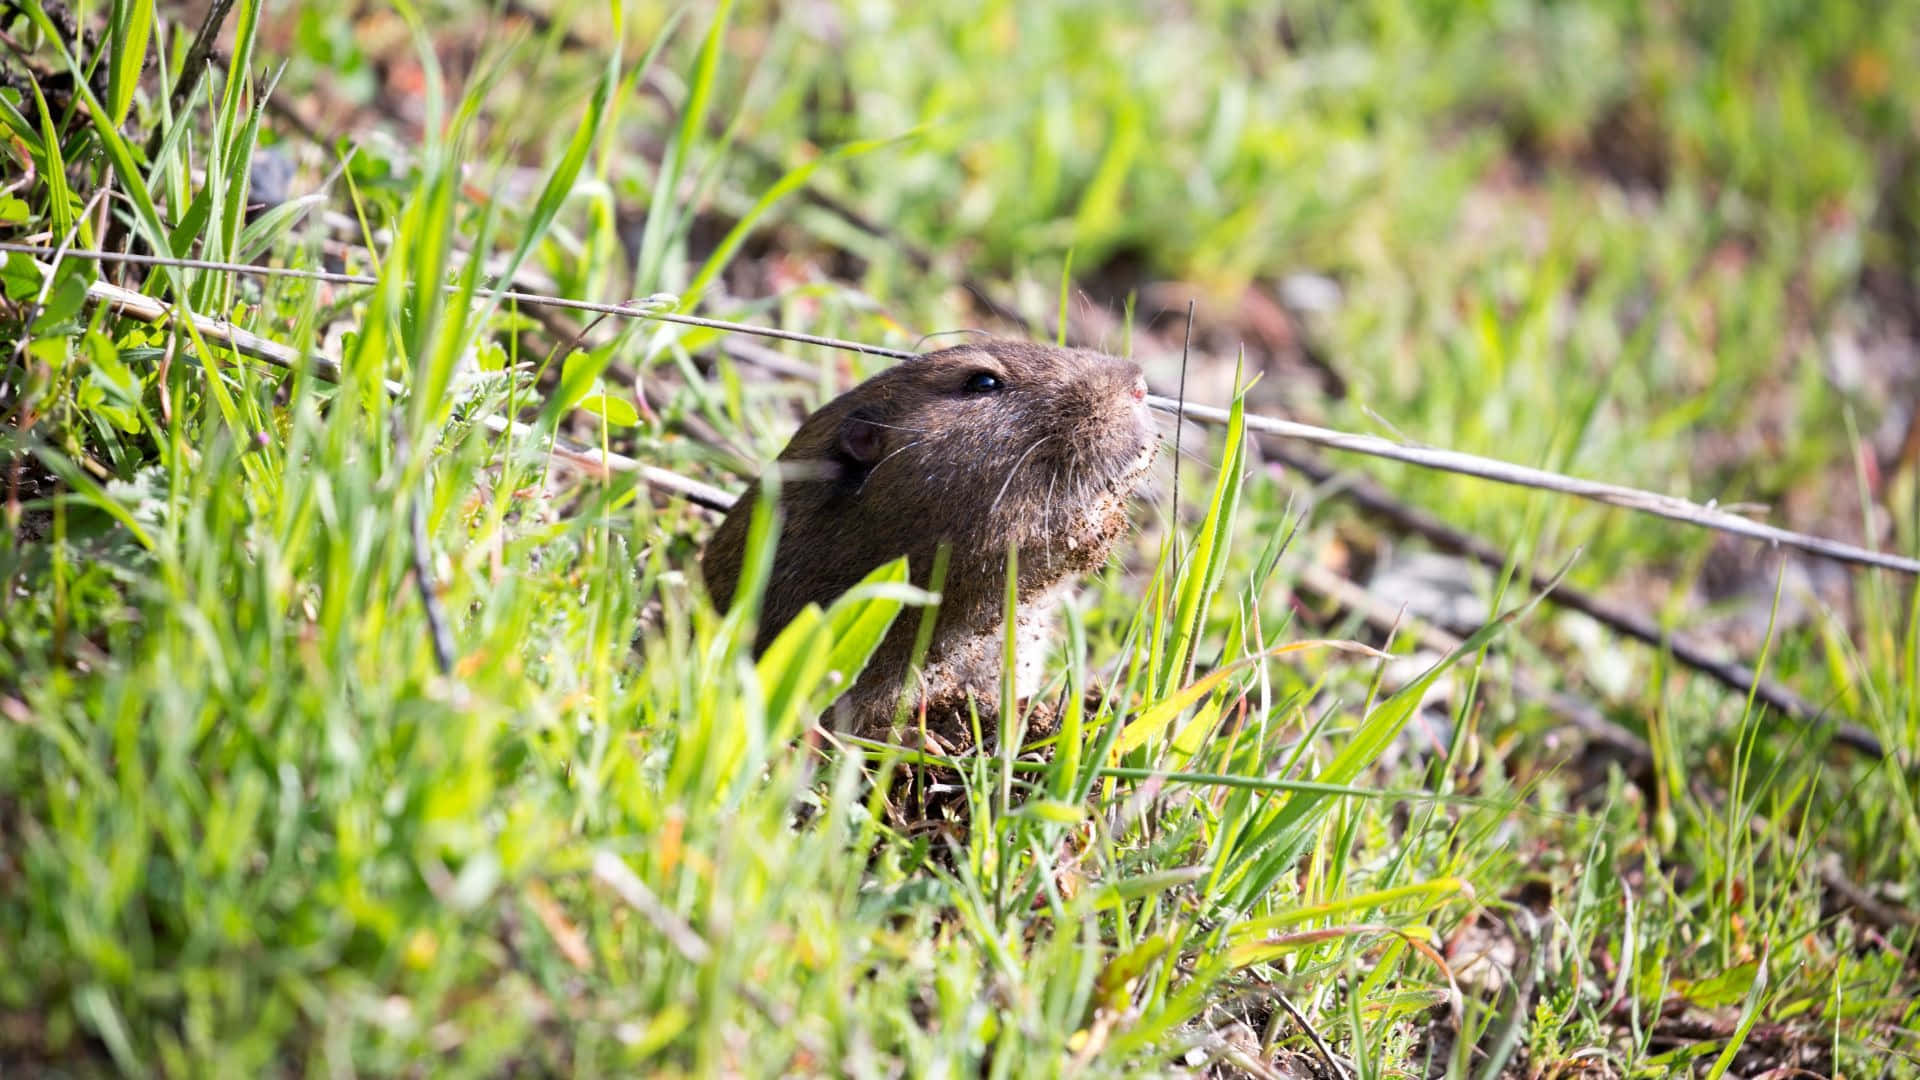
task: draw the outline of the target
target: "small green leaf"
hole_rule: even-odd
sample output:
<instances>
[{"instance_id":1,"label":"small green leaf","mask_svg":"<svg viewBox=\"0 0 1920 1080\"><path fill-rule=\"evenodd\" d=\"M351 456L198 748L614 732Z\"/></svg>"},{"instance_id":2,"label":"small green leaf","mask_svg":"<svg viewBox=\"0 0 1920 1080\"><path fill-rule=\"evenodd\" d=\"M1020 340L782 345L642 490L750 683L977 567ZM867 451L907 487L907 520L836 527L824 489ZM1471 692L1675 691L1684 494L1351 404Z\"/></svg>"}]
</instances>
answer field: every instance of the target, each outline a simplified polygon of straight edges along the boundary
<instances>
[{"instance_id":1,"label":"small green leaf","mask_svg":"<svg viewBox=\"0 0 1920 1080\"><path fill-rule=\"evenodd\" d=\"M474 356L476 366L483 372L499 372L505 369L507 356L506 350L495 340L483 340L476 345Z\"/></svg>"},{"instance_id":2,"label":"small green leaf","mask_svg":"<svg viewBox=\"0 0 1920 1080\"><path fill-rule=\"evenodd\" d=\"M609 394L603 390L591 394L580 401L577 407L600 416L609 424L621 427L630 427L639 423L639 415L633 404L623 398Z\"/></svg>"},{"instance_id":3,"label":"small green leaf","mask_svg":"<svg viewBox=\"0 0 1920 1080\"><path fill-rule=\"evenodd\" d=\"M1704 1009L1715 1009L1729 1006L1746 998L1758 976L1758 964L1750 960L1709 978L1690 983L1678 980L1674 986L1691 1004Z\"/></svg>"},{"instance_id":4,"label":"small green leaf","mask_svg":"<svg viewBox=\"0 0 1920 1080\"><path fill-rule=\"evenodd\" d=\"M84 306L87 295L87 282L79 277L63 275L62 279L50 292L33 324L33 330L37 333L52 333L75 317Z\"/></svg>"},{"instance_id":5,"label":"small green leaf","mask_svg":"<svg viewBox=\"0 0 1920 1080\"><path fill-rule=\"evenodd\" d=\"M594 388L595 383L611 360L611 346L598 349L577 351L568 356L562 365L561 377L547 408L548 419L552 420L580 403Z\"/></svg>"},{"instance_id":6,"label":"small green leaf","mask_svg":"<svg viewBox=\"0 0 1920 1080\"><path fill-rule=\"evenodd\" d=\"M139 381L122 361L117 350L104 335L96 331L85 334L84 344L94 379L115 394L124 403L138 400Z\"/></svg>"},{"instance_id":7,"label":"small green leaf","mask_svg":"<svg viewBox=\"0 0 1920 1080\"><path fill-rule=\"evenodd\" d=\"M1154 962L1173 948L1174 943L1168 934L1157 934L1145 939L1128 951L1112 959L1099 975L1096 984L1096 992L1100 1000L1110 1009L1118 1010L1126 1008L1129 988Z\"/></svg>"},{"instance_id":8,"label":"small green leaf","mask_svg":"<svg viewBox=\"0 0 1920 1080\"><path fill-rule=\"evenodd\" d=\"M0 289L8 299L17 303L31 302L37 295L43 282L43 271L30 255L19 252L11 252L0 266Z\"/></svg>"},{"instance_id":9,"label":"small green leaf","mask_svg":"<svg viewBox=\"0 0 1920 1080\"><path fill-rule=\"evenodd\" d=\"M62 366L67 358L70 338L63 335L50 335L33 337L27 345L28 354L42 363L55 368Z\"/></svg>"}]
</instances>

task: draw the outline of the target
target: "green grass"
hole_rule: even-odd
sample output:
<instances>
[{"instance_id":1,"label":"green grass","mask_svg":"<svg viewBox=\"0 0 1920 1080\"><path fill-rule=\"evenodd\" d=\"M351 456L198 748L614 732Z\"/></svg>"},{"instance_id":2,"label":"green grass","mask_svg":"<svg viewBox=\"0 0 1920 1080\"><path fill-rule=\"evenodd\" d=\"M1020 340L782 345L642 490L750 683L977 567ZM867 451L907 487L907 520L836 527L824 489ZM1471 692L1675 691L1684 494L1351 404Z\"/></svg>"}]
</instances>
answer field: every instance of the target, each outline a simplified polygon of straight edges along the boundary
<instances>
[{"instance_id":1,"label":"green grass","mask_svg":"<svg viewBox=\"0 0 1920 1080\"><path fill-rule=\"evenodd\" d=\"M1873 763L1510 586L1484 597L1499 619L1413 680L1336 640L1416 652L1294 592L1309 561L1364 566L1407 544L1265 465L1260 446L1218 432L1070 611L1052 671L1070 703L1100 684L1104 705L1071 708L1050 755L950 762L963 822L918 820L899 756L845 745L812 725L890 618L919 618L915 593L878 580L754 661L750 611L713 612L691 574L712 519L688 505L556 464L539 438L491 436L475 417L494 410L736 489L811 407L877 362L791 347L813 379L781 381L726 355L715 332L656 323L556 324L479 295L481 253L591 300L671 294L681 309L897 346L982 320L968 287L1014 298L1038 336L1059 311L1104 306L1159 387L1177 381L1178 331L1159 314L1199 298L1195 386L1230 387L1249 295L1303 272L1337 281L1341 303L1301 324L1351 389L1340 399L1303 391L1278 350L1249 346L1249 410L1292 404L1318 420L1724 502L1767 500L1787 524L1916 549L1916 466L1865 460L1900 435L1920 220L1920 7L1371 1L1354 4L697 5L679 14L569 6L549 32L461 4L364 12L240 1L217 68L177 112L166 100L195 28L139 2L78 8L101 48L72 56L55 14L5 6L10 71L42 74L0 87L5 237L317 267L344 242L367 288L169 268L118 281L342 364L341 385L264 369L179 325L142 327L83 302L93 264L0 265L0 458L25 464L0 508L0 1069L183 1075L458 1073L1001 1075L1322 1069L1318 1037L1357 1075L1743 1076L1792 1065L1826 1074L1920 1076L1920 929L1866 918L1829 887L1837 874L1899 913L1920 911L1920 625L1908 582L1862 574L1835 601L1769 624L1772 564L1750 573L1764 630L1739 655L1882 738L1898 760ZM1677 525L1395 466L1373 472L1397 494L1549 571L1651 610L1674 629L1703 628L1708 538ZM1513 671L1595 703L1655 748L1646 776L1609 764L1509 683ZM246 162L266 143L296 156L325 199L246 220ZM417 563L453 634L452 669L438 668ZM265 100L321 127L314 143ZM327 237L318 204L355 224Z\"/></svg>"}]
</instances>

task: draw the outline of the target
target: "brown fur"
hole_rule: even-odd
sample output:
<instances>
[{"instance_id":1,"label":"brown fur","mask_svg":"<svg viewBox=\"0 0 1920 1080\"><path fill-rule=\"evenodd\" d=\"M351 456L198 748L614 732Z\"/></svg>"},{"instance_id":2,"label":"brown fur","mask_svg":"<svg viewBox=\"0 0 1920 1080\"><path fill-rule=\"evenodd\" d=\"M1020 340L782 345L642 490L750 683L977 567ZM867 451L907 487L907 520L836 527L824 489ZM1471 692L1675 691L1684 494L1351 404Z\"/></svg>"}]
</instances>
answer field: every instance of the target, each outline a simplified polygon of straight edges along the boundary
<instances>
[{"instance_id":1,"label":"brown fur","mask_svg":"<svg viewBox=\"0 0 1920 1080\"><path fill-rule=\"evenodd\" d=\"M913 582L925 588L940 543L952 545L943 599L922 676L919 702L931 711L960 708L971 695L985 710L1000 698L1007 548L1018 547L1018 690L1033 693L1051 634L1054 609L1072 582L1103 563L1126 524L1125 502L1158 446L1137 365L1101 353L995 340L925 354L880 373L809 415L780 456L783 523L755 650L761 650L808 603L828 604L878 566L905 554ZM851 728L868 735L884 732L904 685L919 620L910 608L898 620L845 701ZM716 605L727 607L738 584L751 508L761 489L756 480L713 535L703 558L703 573ZM980 372L1000 380L999 389L968 388Z\"/></svg>"}]
</instances>

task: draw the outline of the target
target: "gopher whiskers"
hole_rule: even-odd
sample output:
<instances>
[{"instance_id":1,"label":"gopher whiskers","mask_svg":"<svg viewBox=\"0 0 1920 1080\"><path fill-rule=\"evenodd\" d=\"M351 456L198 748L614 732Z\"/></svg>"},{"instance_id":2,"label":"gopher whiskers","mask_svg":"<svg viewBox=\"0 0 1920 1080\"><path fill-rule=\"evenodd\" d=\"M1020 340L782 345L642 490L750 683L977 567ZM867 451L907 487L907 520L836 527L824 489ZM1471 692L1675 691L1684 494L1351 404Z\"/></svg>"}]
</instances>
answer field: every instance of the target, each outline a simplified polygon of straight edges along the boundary
<instances>
[{"instance_id":1,"label":"gopher whiskers","mask_svg":"<svg viewBox=\"0 0 1920 1080\"><path fill-rule=\"evenodd\" d=\"M1059 479L1059 470L1055 468L1049 472L1049 480L1046 498L1043 502L1042 513L1046 549L1050 556L1054 544L1055 532L1052 522L1052 516L1056 486Z\"/></svg>"},{"instance_id":2,"label":"gopher whiskers","mask_svg":"<svg viewBox=\"0 0 1920 1080\"><path fill-rule=\"evenodd\" d=\"M1176 459L1182 459L1209 472L1217 472L1218 464L1211 459L1201 455L1183 445L1184 441L1181 437L1181 427L1177 423L1163 426L1158 422L1160 418L1156 417L1155 429L1161 436L1159 441L1172 449ZM1171 433L1166 429L1171 427Z\"/></svg>"},{"instance_id":3,"label":"gopher whiskers","mask_svg":"<svg viewBox=\"0 0 1920 1080\"><path fill-rule=\"evenodd\" d=\"M909 442L883 456L867 473L862 480L858 491L863 491L875 473L891 459L905 451L924 444L927 440L921 439ZM903 428L899 430L916 430Z\"/></svg>"},{"instance_id":4,"label":"gopher whiskers","mask_svg":"<svg viewBox=\"0 0 1920 1080\"><path fill-rule=\"evenodd\" d=\"M1018 470L1031 454L1043 444L1050 440L1052 435L1042 437L1029 446L1009 470L1001 488L989 508L989 516L996 510L999 503L1006 493L1012 481Z\"/></svg>"}]
</instances>

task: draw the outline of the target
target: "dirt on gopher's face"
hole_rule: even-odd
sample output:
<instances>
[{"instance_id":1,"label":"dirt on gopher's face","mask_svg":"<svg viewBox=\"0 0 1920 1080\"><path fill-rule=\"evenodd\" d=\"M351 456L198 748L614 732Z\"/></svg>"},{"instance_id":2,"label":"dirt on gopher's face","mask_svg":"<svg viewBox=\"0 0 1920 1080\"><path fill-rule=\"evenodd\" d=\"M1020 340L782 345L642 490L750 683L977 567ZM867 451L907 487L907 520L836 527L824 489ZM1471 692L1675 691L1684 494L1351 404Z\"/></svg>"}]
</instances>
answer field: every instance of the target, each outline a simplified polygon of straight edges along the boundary
<instances>
[{"instance_id":1,"label":"dirt on gopher's face","mask_svg":"<svg viewBox=\"0 0 1920 1080\"><path fill-rule=\"evenodd\" d=\"M914 582L925 586L940 544L952 549L929 668L961 638L994 634L1003 623L1005 568L1009 546L1017 547L1023 615L1029 600L1058 596L1058 587L1101 565L1126 526L1125 501L1151 462L1159 441L1145 404L1146 384L1135 363L1093 352L995 340L915 357L879 374L809 415L779 458L783 525L763 610L759 648L808 602L825 605L880 565L904 554ZM756 481L708 544L702 568L716 603L726 605L736 588ZM898 690L907 658L897 639L910 643L916 618L903 617L860 685L870 691Z\"/></svg>"}]
</instances>

